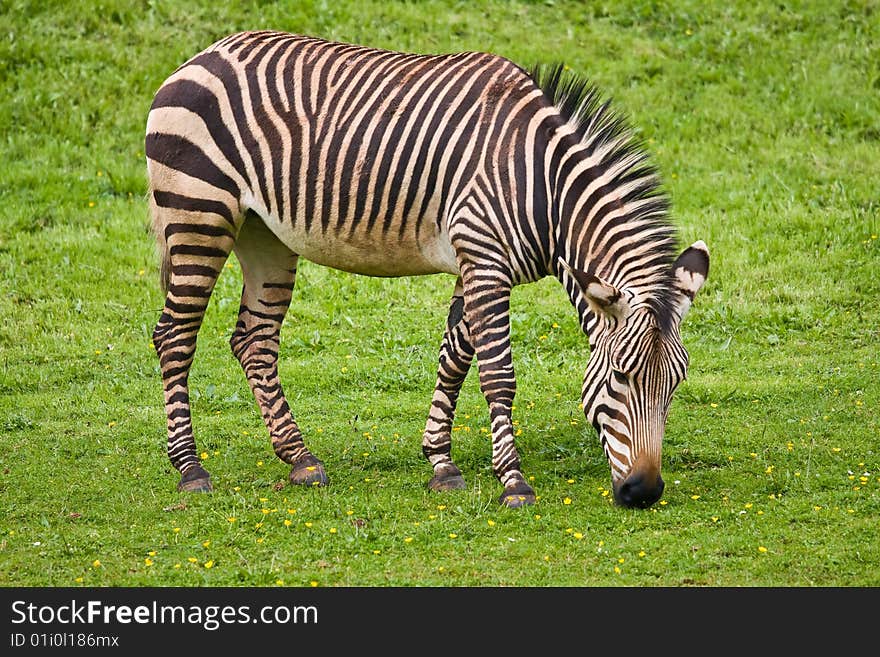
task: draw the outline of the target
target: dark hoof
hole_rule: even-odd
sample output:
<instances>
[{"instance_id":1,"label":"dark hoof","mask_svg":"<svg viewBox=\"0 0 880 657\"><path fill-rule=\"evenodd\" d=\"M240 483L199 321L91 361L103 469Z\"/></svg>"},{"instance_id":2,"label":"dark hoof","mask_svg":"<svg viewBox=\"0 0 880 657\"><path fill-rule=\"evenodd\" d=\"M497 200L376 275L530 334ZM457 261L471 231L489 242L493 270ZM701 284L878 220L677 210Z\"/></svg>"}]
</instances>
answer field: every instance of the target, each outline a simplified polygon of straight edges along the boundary
<instances>
[{"instance_id":1,"label":"dark hoof","mask_svg":"<svg viewBox=\"0 0 880 657\"><path fill-rule=\"evenodd\" d=\"M213 489L209 473L199 466L195 466L187 471L181 478L177 486L178 492L212 492Z\"/></svg>"},{"instance_id":2,"label":"dark hoof","mask_svg":"<svg viewBox=\"0 0 880 657\"><path fill-rule=\"evenodd\" d=\"M520 481L505 489L499 499L500 504L509 508L519 508L536 504L536 498L534 490L524 482Z\"/></svg>"},{"instance_id":3,"label":"dark hoof","mask_svg":"<svg viewBox=\"0 0 880 657\"><path fill-rule=\"evenodd\" d=\"M427 485L429 489L436 491L440 491L461 490L466 488L466 483L459 469L454 466L447 466L438 473L433 476Z\"/></svg>"},{"instance_id":4,"label":"dark hoof","mask_svg":"<svg viewBox=\"0 0 880 657\"><path fill-rule=\"evenodd\" d=\"M329 483L329 479L320 461L313 457L307 457L300 462L293 465L289 476L289 480L291 484L306 486L325 486Z\"/></svg>"}]
</instances>

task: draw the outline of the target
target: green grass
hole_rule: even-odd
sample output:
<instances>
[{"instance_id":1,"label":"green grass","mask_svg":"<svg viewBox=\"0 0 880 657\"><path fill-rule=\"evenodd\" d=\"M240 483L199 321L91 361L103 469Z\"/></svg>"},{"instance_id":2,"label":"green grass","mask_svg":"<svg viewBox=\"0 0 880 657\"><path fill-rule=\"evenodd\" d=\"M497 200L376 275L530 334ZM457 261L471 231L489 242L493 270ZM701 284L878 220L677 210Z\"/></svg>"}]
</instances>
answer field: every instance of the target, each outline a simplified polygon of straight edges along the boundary
<instances>
[{"instance_id":1,"label":"green grass","mask_svg":"<svg viewBox=\"0 0 880 657\"><path fill-rule=\"evenodd\" d=\"M204 585L377 586L875 586L880 585L880 390L880 219L880 6L877 2L799 3L787 9L768 2L463 2L132 3L107 1L88 9L68 3L0 2L0 317L0 584L8 586ZM212 299L191 378L196 436L217 490L211 495L180 495L166 455L161 380L149 337L162 305L145 201L144 124L153 93L177 65L227 32L274 27L375 46L424 52L489 49L525 65L560 60L599 83L647 140L671 195L683 246L703 238L713 254L710 275L682 329L692 368L673 401L664 448L665 499L649 511L623 510L611 504L609 468L577 405L588 347L560 285L550 279L514 290L513 346L519 386L515 413L524 468L541 498L525 511L498 508L499 486L491 474L487 411L473 375L462 393L453 453L469 484L468 490L440 495L424 489L431 472L419 449L452 278L445 276L392 280L362 278L302 263L290 314L282 332L282 380L310 447L325 462L333 484L323 490L283 487L289 469L275 458L254 402L227 343L237 312L240 274L233 258Z\"/></svg>"}]
</instances>

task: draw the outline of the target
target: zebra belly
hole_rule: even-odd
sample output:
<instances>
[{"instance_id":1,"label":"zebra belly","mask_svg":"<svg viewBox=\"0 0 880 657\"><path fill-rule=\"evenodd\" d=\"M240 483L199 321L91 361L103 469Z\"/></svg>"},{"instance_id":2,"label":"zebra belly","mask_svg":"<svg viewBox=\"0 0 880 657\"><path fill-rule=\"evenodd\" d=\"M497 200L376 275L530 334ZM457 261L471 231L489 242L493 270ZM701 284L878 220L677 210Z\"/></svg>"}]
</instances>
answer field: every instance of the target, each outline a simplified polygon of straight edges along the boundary
<instances>
[{"instance_id":1,"label":"zebra belly","mask_svg":"<svg viewBox=\"0 0 880 657\"><path fill-rule=\"evenodd\" d=\"M429 228L430 222L425 222L419 235L411 234L398 235L393 233L383 235L377 227L370 231L358 231L351 234L329 228L326 232L313 225L309 231L304 227L268 220L267 224L285 245L299 255L317 264L352 273L372 276L395 277L441 273L459 274L459 271L453 247L445 230L433 230Z\"/></svg>"}]
</instances>

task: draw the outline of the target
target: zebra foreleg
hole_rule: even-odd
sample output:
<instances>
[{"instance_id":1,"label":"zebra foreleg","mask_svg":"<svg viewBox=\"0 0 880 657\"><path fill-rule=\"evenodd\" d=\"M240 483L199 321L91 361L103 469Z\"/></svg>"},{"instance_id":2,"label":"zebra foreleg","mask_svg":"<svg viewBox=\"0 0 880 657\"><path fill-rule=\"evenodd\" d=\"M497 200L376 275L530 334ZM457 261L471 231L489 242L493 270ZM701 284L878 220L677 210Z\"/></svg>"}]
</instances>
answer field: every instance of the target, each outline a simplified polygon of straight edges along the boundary
<instances>
[{"instance_id":1,"label":"zebra foreleg","mask_svg":"<svg viewBox=\"0 0 880 657\"><path fill-rule=\"evenodd\" d=\"M474 349L471 343L468 326L464 318L464 300L461 279L457 280L450 307L439 355L438 374L429 415L423 436L422 451L433 467L434 475L428 483L428 487L438 491L462 489L466 486L463 476L451 458L451 431L458 397L474 356Z\"/></svg>"},{"instance_id":2,"label":"zebra foreleg","mask_svg":"<svg viewBox=\"0 0 880 657\"><path fill-rule=\"evenodd\" d=\"M535 503L535 492L526 482L521 471L520 460L514 441L514 429L511 416L516 384L511 352L509 307L512 283L506 273L495 269L470 268L464 272L465 313L470 327L479 367L480 387L489 407L492 437L492 470L504 488L498 502L509 507L519 507Z\"/></svg>"},{"instance_id":3,"label":"zebra foreleg","mask_svg":"<svg viewBox=\"0 0 880 657\"><path fill-rule=\"evenodd\" d=\"M240 362L271 438L273 449L279 458L292 466L289 477L290 483L302 485L326 485L328 481L323 465L306 447L300 430L293 417L281 385L278 372L278 359L281 326L290 304L295 278L298 256L281 243L257 215L249 215L239 234L234 250L242 268L243 276L243 288L238 320L230 341L232 351Z\"/></svg>"}]
</instances>

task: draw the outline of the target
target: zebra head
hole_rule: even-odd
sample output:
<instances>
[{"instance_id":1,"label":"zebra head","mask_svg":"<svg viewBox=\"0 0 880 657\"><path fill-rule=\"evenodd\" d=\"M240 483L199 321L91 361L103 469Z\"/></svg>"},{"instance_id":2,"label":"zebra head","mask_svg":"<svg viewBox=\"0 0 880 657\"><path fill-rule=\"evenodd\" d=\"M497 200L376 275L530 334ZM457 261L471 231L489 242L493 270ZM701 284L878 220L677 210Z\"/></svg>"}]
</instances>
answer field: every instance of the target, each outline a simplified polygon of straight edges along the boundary
<instances>
[{"instance_id":1,"label":"zebra head","mask_svg":"<svg viewBox=\"0 0 880 657\"><path fill-rule=\"evenodd\" d=\"M666 421L674 389L687 375L688 355L680 336L680 325L695 296L706 280L709 266L708 250L704 242L698 241L682 253L672 265L667 307L665 312L628 289L619 289L594 275L562 265L574 280L582 302L576 306L587 310L581 322L590 341L590 358L585 372L582 390L582 405L586 417L596 429L611 469L613 493L616 503L626 507L648 508L661 497L664 487L661 471L661 453Z\"/></svg>"}]
</instances>

